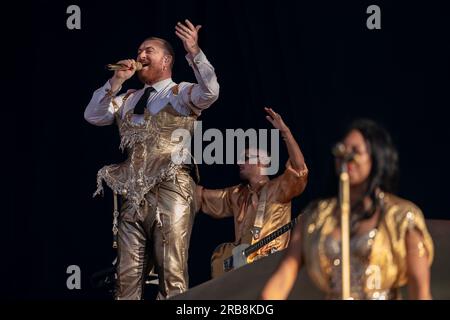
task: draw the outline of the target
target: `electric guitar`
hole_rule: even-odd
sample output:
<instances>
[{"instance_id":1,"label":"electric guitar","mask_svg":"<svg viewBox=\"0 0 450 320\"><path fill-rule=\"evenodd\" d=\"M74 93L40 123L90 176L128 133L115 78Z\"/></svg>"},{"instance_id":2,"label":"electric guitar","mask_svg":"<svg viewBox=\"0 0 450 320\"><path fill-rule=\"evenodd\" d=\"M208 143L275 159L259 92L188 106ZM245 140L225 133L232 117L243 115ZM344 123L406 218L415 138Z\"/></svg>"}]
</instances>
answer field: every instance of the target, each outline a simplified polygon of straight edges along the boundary
<instances>
[{"instance_id":1,"label":"electric guitar","mask_svg":"<svg viewBox=\"0 0 450 320\"><path fill-rule=\"evenodd\" d=\"M247 243L236 244L232 243L225 243L220 245L215 249L211 258L211 275L213 279L225 273L247 264L248 262L247 258L261 248L291 229L296 225L298 217L287 224L281 227L259 241L251 245Z\"/></svg>"}]
</instances>

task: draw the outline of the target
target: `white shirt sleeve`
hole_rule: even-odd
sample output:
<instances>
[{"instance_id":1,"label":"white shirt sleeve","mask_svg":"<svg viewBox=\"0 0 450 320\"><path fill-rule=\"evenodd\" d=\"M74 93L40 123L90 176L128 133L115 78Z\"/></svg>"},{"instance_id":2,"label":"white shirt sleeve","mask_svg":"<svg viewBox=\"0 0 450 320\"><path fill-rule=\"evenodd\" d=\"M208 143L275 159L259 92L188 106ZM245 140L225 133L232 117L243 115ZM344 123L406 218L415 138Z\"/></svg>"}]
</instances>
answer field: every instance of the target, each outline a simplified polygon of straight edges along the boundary
<instances>
[{"instance_id":1,"label":"white shirt sleeve","mask_svg":"<svg viewBox=\"0 0 450 320\"><path fill-rule=\"evenodd\" d=\"M114 115L116 108L114 108L113 99L118 107L121 107L121 102L118 102L122 99L118 99L114 96L120 91L121 88L114 92L111 91L111 86L108 80L105 85L95 91L88 105L85 110L84 115L85 120L94 125L101 126L111 125L114 121Z\"/></svg>"},{"instance_id":2,"label":"white shirt sleeve","mask_svg":"<svg viewBox=\"0 0 450 320\"><path fill-rule=\"evenodd\" d=\"M181 92L183 103L189 106L193 104L198 114L203 110L207 108L218 99L219 93L219 86L215 72L213 67L207 59L204 53L201 51L193 58L188 54L186 58L192 68L193 68L196 79L198 83L193 85L193 87L187 85Z\"/></svg>"}]
</instances>

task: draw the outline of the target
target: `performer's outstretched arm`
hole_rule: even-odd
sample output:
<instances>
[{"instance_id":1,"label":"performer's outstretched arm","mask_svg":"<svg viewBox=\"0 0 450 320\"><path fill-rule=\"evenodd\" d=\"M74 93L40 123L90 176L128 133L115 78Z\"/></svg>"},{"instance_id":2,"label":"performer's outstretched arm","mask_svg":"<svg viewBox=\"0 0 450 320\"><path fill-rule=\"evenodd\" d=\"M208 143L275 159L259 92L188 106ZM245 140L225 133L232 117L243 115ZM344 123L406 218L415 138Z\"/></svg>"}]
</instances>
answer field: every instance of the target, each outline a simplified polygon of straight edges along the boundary
<instances>
[{"instance_id":1,"label":"performer's outstretched arm","mask_svg":"<svg viewBox=\"0 0 450 320\"><path fill-rule=\"evenodd\" d=\"M209 107L219 97L219 86L214 69L198 45L198 32L202 26L194 26L189 20L185 20L185 25L179 22L176 26L176 34L182 41L187 53L186 58L193 69L198 84L194 84L192 88L190 87L182 92L183 100L192 106L193 104L193 111L198 114L203 110Z\"/></svg>"},{"instance_id":2,"label":"performer's outstretched arm","mask_svg":"<svg viewBox=\"0 0 450 320\"><path fill-rule=\"evenodd\" d=\"M269 114L266 117L272 124L275 128L280 130L281 135L285 142L288 151L290 163L291 167L297 172L299 172L307 169L303 155L299 146L292 134L288 126L284 122L279 114L275 112L272 108L267 108L266 106L265 111Z\"/></svg>"},{"instance_id":3,"label":"performer's outstretched arm","mask_svg":"<svg viewBox=\"0 0 450 320\"><path fill-rule=\"evenodd\" d=\"M285 142L288 151L289 157L284 174L276 178L279 185L278 197L280 202L288 202L303 192L307 184L308 170L303 155L299 146L287 125L285 124L280 115L270 108L265 108L265 110L269 115L265 117L273 124L274 128L279 129L282 137Z\"/></svg>"},{"instance_id":4,"label":"performer's outstretched arm","mask_svg":"<svg viewBox=\"0 0 450 320\"><path fill-rule=\"evenodd\" d=\"M201 211L206 214L210 215L211 217L219 219L219 218L232 217L233 215L232 206L231 202L230 195L232 188L220 189L207 189L202 186L198 185L196 189L196 203L197 211Z\"/></svg>"}]
</instances>

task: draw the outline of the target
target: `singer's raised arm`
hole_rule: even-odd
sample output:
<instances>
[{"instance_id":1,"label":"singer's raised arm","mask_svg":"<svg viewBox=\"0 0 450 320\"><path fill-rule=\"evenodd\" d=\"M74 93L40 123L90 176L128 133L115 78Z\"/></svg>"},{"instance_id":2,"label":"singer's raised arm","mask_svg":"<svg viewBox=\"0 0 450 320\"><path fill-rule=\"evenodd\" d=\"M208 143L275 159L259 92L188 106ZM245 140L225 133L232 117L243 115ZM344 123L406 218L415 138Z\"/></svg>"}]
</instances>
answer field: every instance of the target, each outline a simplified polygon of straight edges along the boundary
<instances>
[{"instance_id":1,"label":"singer's raised arm","mask_svg":"<svg viewBox=\"0 0 450 320\"><path fill-rule=\"evenodd\" d=\"M176 34L182 41L187 52L186 59L193 70L198 84L192 84L182 83L181 95L184 104L188 106L198 115L203 110L207 108L218 99L219 93L219 86L214 68L210 63L203 52L198 45L198 32L202 26L194 26L189 20L185 20L185 24L179 23L175 26Z\"/></svg>"},{"instance_id":2,"label":"singer's raised arm","mask_svg":"<svg viewBox=\"0 0 450 320\"><path fill-rule=\"evenodd\" d=\"M120 108L122 103L122 99L117 99L116 96L121 89L123 83L129 79L135 74L137 67L137 63L134 59L120 60L118 64L123 64L126 68L122 70L115 70L113 77L107 81L104 86L95 91L85 111L84 116L89 123L99 126L111 125L114 121L114 112Z\"/></svg>"}]
</instances>

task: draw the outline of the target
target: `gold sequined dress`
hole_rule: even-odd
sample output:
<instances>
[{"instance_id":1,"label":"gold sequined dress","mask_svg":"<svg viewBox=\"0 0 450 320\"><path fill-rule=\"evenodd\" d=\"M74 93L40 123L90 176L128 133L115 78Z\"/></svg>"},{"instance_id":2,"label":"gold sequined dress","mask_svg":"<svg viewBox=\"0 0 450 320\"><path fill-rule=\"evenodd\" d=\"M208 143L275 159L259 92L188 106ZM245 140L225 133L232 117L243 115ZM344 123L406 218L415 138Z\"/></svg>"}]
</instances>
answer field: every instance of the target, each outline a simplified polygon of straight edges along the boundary
<instances>
[{"instance_id":1,"label":"gold sequined dress","mask_svg":"<svg viewBox=\"0 0 450 320\"><path fill-rule=\"evenodd\" d=\"M351 298L356 299L399 299L399 288L407 283L406 246L406 234L408 230L415 229L422 234L424 247L427 251L430 265L433 259L433 243L425 224L424 218L420 209L411 202L390 194L383 194L383 208L378 225L364 234L353 236L350 242L350 276ZM338 202L336 198L331 198L312 203L304 212L302 228L302 259L311 278L329 299L339 299L341 295L341 281L340 240L334 238L332 234L338 225L338 220L336 216Z\"/></svg>"}]
</instances>

